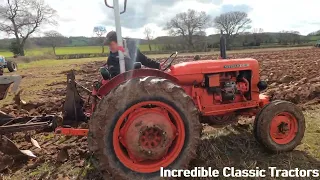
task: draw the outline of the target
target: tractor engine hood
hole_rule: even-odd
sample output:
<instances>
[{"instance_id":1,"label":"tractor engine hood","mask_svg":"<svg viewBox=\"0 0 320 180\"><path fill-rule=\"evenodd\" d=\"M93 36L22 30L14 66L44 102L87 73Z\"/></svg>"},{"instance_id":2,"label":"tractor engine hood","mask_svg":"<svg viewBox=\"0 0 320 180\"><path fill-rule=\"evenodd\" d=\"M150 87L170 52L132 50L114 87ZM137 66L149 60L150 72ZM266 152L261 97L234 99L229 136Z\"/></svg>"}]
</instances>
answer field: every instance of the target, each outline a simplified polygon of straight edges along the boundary
<instances>
[{"instance_id":1,"label":"tractor engine hood","mask_svg":"<svg viewBox=\"0 0 320 180\"><path fill-rule=\"evenodd\" d=\"M254 59L224 59L222 60L207 60L188 62L182 63L172 66L171 66L169 74L173 76L178 80L180 85L190 85L199 84L204 81L205 74L213 74L218 73L235 71L250 70L256 81L259 81L259 68L258 61Z\"/></svg>"},{"instance_id":2,"label":"tractor engine hood","mask_svg":"<svg viewBox=\"0 0 320 180\"><path fill-rule=\"evenodd\" d=\"M201 74L206 74L224 72L233 71L246 70L250 70L250 69L258 71L259 65L258 66L258 61L254 59L247 58L245 59L235 59L213 60L205 60L189 62L180 63L172 66L170 69L170 74L174 76L188 75Z\"/></svg>"}]
</instances>

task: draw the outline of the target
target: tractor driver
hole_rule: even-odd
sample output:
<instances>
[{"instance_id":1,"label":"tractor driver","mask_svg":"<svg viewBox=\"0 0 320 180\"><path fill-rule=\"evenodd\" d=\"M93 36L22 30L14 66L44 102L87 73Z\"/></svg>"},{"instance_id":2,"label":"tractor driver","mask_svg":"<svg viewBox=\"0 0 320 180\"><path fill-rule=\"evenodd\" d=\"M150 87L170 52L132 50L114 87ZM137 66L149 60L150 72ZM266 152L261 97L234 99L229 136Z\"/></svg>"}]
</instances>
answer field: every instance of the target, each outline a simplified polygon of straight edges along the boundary
<instances>
[{"instance_id":1,"label":"tractor driver","mask_svg":"<svg viewBox=\"0 0 320 180\"><path fill-rule=\"evenodd\" d=\"M120 74L119 56L118 51L119 50L123 52L124 52L125 58L125 65L126 71L130 70L134 68L134 64L135 62L139 62L143 65L149 68L160 69L161 67L160 63L152 60L148 58L143 54L140 51L137 47L137 42L134 40L128 40L126 44L127 44L127 46L128 52L125 51L123 47L119 46L117 42L117 36L115 31L112 31L107 34L105 44L109 46L110 52L107 62L104 66L107 68L101 68L100 71L102 75L105 80L112 78Z\"/></svg>"}]
</instances>

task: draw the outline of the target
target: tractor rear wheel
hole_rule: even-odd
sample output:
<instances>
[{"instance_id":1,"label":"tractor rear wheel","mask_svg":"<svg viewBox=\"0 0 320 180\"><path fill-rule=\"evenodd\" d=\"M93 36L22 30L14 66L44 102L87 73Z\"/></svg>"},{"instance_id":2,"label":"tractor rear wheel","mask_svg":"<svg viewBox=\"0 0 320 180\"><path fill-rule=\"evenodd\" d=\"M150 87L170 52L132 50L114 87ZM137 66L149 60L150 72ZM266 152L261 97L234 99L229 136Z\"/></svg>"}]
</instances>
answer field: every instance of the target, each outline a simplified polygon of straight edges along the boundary
<instances>
[{"instance_id":1,"label":"tractor rear wheel","mask_svg":"<svg viewBox=\"0 0 320 180\"><path fill-rule=\"evenodd\" d=\"M254 133L257 141L263 145L269 150L273 152L283 152L290 151L300 144L303 138L305 130L305 121L304 116L301 110L294 104L290 102L278 100L279 101L274 101L264 107L257 115L255 119L254 126Z\"/></svg>"},{"instance_id":2,"label":"tractor rear wheel","mask_svg":"<svg viewBox=\"0 0 320 180\"><path fill-rule=\"evenodd\" d=\"M200 140L201 128L198 111L190 97L186 95L183 89L168 80L156 77L139 77L125 82L114 89L100 101L89 123L89 148L95 155L99 162L99 167L105 179L110 179L110 174L116 179L160 179L160 168L175 169L187 168L190 160L195 158L197 146Z\"/></svg>"}]
</instances>

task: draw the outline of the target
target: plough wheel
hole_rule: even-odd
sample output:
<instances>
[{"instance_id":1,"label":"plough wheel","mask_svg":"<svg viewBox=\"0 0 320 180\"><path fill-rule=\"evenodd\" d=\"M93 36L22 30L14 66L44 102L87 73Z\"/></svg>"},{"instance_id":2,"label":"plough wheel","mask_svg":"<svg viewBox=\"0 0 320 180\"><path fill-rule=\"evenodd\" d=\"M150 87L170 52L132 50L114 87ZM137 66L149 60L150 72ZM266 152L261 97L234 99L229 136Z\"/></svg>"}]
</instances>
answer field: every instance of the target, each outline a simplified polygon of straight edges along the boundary
<instances>
[{"instance_id":1,"label":"plough wheel","mask_svg":"<svg viewBox=\"0 0 320 180\"><path fill-rule=\"evenodd\" d=\"M273 152L281 152L290 151L300 144L303 138L305 130L305 121L304 116L301 110L294 104L290 102L278 100L272 102L264 107L257 115L255 119L254 128L254 133L257 141L263 145L269 150Z\"/></svg>"},{"instance_id":2,"label":"plough wheel","mask_svg":"<svg viewBox=\"0 0 320 180\"><path fill-rule=\"evenodd\" d=\"M176 169L187 168L190 160L194 158L197 146L200 139L201 127L198 112L191 98L187 96L182 88L174 84L168 80L155 77L140 77L128 81L120 85L103 98L98 105L89 123L89 147L94 153L99 162L99 167L103 174L105 179L110 179L111 176L117 179L160 179L160 171L161 166L165 169Z\"/></svg>"}]
</instances>

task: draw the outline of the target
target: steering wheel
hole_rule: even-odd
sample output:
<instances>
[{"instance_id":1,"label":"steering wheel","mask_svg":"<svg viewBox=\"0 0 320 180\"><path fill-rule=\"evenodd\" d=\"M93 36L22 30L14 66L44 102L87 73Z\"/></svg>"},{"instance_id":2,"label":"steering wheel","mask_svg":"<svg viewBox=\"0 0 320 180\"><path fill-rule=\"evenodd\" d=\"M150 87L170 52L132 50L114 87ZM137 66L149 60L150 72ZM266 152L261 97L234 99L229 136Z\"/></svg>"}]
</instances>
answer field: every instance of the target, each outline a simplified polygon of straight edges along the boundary
<instances>
[{"instance_id":1,"label":"steering wheel","mask_svg":"<svg viewBox=\"0 0 320 180\"><path fill-rule=\"evenodd\" d=\"M168 58L161 64L167 64L165 63L169 62L168 65L167 65L160 69L163 71L165 71L169 68L170 68L174 60L176 59L178 52L174 52L176 53L172 53L169 57L170 58Z\"/></svg>"}]
</instances>

